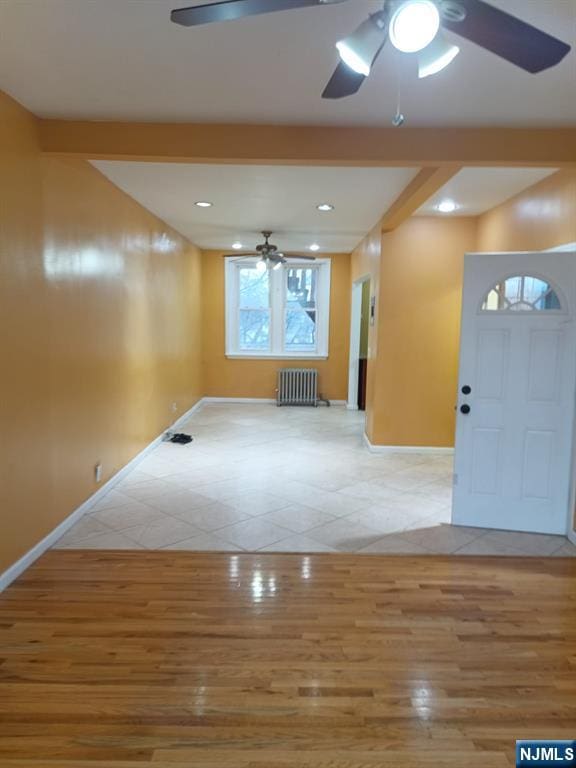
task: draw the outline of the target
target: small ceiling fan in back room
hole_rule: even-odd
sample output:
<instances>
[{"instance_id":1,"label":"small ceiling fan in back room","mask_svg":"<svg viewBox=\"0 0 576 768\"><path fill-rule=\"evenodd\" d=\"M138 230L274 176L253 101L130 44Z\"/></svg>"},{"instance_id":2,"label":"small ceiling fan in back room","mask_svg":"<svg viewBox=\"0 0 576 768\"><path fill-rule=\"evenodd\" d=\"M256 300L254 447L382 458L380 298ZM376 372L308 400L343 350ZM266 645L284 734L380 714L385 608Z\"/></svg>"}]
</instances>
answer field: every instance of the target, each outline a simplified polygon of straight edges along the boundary
<instances>
[{"instance_id":1,"label":"small ceiling fan in back room","mask_svg":"<svg viewBox=\"0 0 576 768\"><path fill-rule=\"evenodd\" d=\"M443 37L443 28L478 45L530 73L535 74L558 64L572 50L568 44L482 0L384 0L380 9L362 21L356 30L336 44L341 60L321 96L327 99L339 99L356 93L370 74L371 69L388 40L400 51L418 56L419 77L423 78L441 71L456 57L460 49ZM338 5L351 0L224 0L224 1L173 10L170 17L173 22L185 26L194 26L239 19L247 16L319 6Z\"/></svg>"},{"instance_id":2,"label":"small ceiling fan in back room","mask_svg":"<svg viewBox=\"0 0 576 768\"><path fill-rule=\"evenodd\" d=\"M283 264L287 264L292 259L311 261L315 261L316 257L282 251L279 250L278 246L269 242L270 238L273 233L270 231L263 231L264 243L257 245L254 252L250 253L245 253L241 256L234 254L225 255L225 258L232 258L236 261L241 261L247 259L260 258L256 264L258 271L266 271L266 269L277 269L281 268Z\"/></svg>"}]
</instances>

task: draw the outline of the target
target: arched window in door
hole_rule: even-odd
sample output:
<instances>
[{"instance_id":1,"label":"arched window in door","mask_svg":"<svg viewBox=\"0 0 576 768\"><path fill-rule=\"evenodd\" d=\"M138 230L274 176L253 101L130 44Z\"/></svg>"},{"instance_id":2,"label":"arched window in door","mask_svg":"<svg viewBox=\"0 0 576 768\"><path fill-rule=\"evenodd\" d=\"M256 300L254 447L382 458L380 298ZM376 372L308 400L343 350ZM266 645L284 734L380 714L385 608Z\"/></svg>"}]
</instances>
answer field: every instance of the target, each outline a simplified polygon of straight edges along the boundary
<instances>
[{"instance_id":1,"label":"arched window in door","mask_svg":"<svg viewBox=\"0 0 576 768\"><path fill-rule=\"evenodd\" d=\"M507 278L494 285L485 298L482 305L482 311L562 311L562 304L556 290L542 278L528 275L520 275Z\"/></svg>"}]
</instances>

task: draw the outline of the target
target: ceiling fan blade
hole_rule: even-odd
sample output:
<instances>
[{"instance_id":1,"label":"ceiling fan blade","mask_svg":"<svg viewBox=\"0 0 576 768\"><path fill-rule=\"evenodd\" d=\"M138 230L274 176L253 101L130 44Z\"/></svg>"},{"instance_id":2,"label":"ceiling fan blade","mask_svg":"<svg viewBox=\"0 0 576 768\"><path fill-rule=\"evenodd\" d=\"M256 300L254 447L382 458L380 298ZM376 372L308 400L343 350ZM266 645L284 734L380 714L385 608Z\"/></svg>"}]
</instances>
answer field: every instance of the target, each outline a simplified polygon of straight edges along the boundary
<instances>
[{"instance_id":1,"label":"ceiling fan blade","mask_svg":"<svg viewBox=\"0 0 576 768\"><path fill-rule=\"evenodd\" d=\"M322 98L327 99L340 99L357 93L366 78L364 75L354 72L344 63L340 62L328 83L322 94Z\"/></svg>"},{"instance_id":2,"label":"ceiling fan blade","mask_svg":"<svg viewBox=\"0 0 576 768\"><path fill-rule=\"evenodd\" d=\"M481 0L458 0L458 4L466 11L466 17L461 21L453 21L444 17L443 25L451 31L471 41L531 73L537 73L554 66L560 62L571 49L569 45L533 26Z\"/></svg>"},{"instance_id":3,"label":"ceiling fan blade","mask_svg":"<svg viewBox=\"0 0 576 768\"><path fill-rule=\"evenodd\" d=\"M286 253L282 254L285 259L299 259L312 261L316 260L316 257L307 255L304 255L292 253Z\"/></svg>"},{"instance_id":4,"label":"ceiling fan blade","mask_svg":"<svg viewBox=\"0 0 576 768\"><path fill-rule=\"evenodd\" d=\"M355 72L341 61L338 65L322 94L322 98L327 99L340 99L357 93L365 81L366 76ZM375 55L372 62L373 66L385 45L387 39L385 39Z\"/></svg>"},{"instance_id":5,"label":"ceiling fan blade","mask_svg":"<svg viewBox=\"0 0 576 768\"><path fill-rule=\"evenodd\" d=\"M271 12L326 5L347 2L347 0L222 0L218 2L185 8L176 9L171 12L171 20L175 23L185 26L193 26L217 22L234 20L253 15L258 15Z\"/></svg>"}]
</instances>

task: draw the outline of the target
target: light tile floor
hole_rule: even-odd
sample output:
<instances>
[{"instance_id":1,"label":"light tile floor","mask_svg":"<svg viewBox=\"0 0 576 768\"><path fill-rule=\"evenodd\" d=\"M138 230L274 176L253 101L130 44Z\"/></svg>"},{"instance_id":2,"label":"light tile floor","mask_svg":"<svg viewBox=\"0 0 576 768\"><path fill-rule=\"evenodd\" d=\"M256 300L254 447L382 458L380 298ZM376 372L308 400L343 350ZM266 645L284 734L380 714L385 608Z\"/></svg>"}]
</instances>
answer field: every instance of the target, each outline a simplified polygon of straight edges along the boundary
<instances>
[{"instance_id":1,"label":"light tile floor","mask_svg":"<svg viewBox=\"0 0 576 768\"><path fill-rule=\"evenodd\" d=\"M419 554L576 556L576 549L563 537L450 526L452 457L421 454L374 455L362 444L363 415L341 408L278 408L272 405L204 405L182 429L192 434L195 442L187 446L163 443L149 455L57 543L56 547L101 549L172 549L200 551L337 552Z\"/></svg>"}]
</instances>

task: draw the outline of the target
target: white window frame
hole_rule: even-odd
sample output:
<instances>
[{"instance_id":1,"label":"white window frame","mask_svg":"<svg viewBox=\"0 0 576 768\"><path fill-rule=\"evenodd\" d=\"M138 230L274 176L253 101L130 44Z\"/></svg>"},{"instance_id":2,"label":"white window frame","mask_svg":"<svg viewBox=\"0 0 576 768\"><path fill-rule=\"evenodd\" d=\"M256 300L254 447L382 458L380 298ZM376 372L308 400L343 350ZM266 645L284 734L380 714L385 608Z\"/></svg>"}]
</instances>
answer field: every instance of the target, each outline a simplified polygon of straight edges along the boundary
<instances>
[{"instance_id":1,"label":"white window frame","mask_svg":"<svg viewBox=\"0 0 576 768\"><path fill-rule=\"evenodd\" d=\"M240 259L231 257L225 259L225 292L226 338L225 353L228 358L279 359L327 359L329 354L330 295L331 281L331 260L327 258L318 258L313 261L297 259L290 259L289 263L276 270L270 270L270 349L266 351L249 350L245 351L240 349L239 319L239 268L258 263L258 259ZM286 268L305 267L318 269L316 312L316 349L312 351L284 351L284 343L287 275Z\"/></svg>"}]
</instances>

